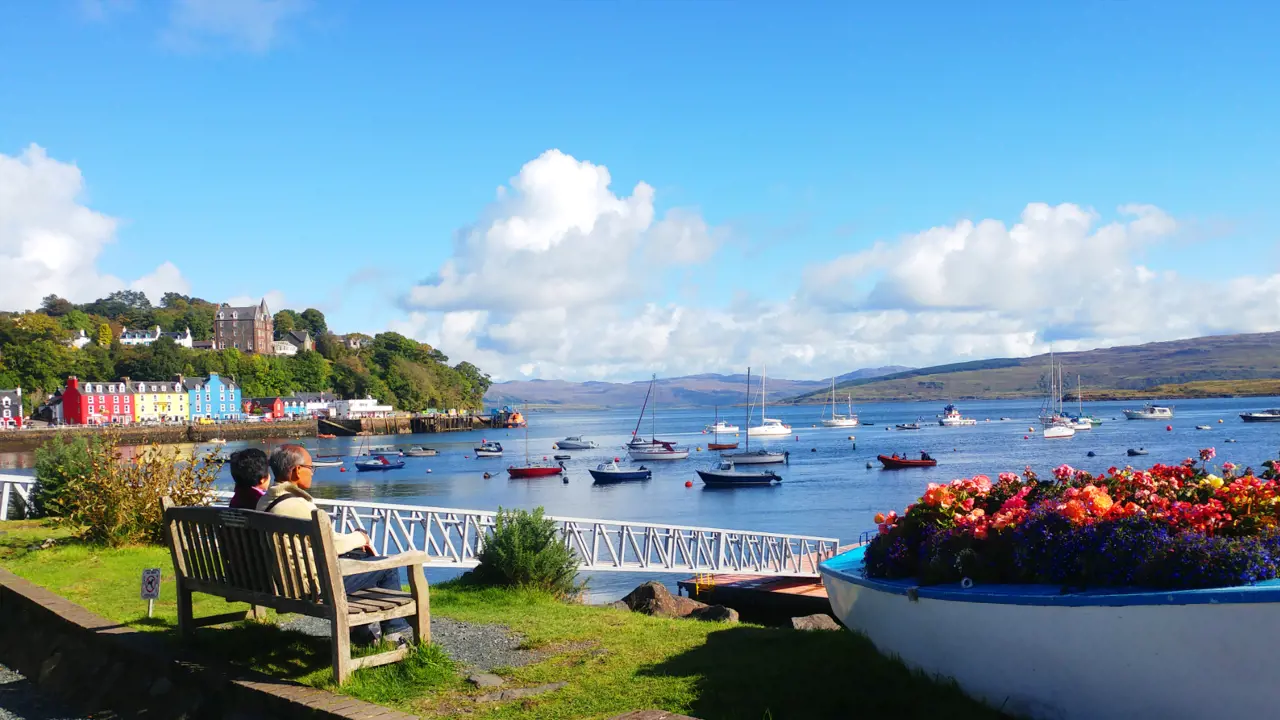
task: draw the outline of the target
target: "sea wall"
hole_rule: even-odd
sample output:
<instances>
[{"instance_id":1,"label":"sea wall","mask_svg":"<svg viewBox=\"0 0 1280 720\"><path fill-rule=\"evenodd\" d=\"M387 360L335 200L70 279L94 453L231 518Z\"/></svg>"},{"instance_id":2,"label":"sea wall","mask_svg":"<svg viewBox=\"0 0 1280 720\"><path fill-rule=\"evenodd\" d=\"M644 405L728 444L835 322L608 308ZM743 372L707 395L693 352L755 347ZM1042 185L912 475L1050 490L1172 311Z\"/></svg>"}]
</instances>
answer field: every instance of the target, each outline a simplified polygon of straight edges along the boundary
<instances>
[{"instance_id":1,"label":"sea wall","mask_svg":"<svg viewBox=\"0 0 1280 720\"><path fill-rule=\"evenodd\" d=\"M0 451L12 451L32 449L44 444L56 436L68 437L101 435L107 432L113 433L122 443L129 444L206 442L215 438L231 440L308 437L314 436L317 431L316 421L309 419L296 421L181 425L155 426L112 426L109 430L101 427L72 427L29 429L0 432Z\"/></svg>"}]
</instances>

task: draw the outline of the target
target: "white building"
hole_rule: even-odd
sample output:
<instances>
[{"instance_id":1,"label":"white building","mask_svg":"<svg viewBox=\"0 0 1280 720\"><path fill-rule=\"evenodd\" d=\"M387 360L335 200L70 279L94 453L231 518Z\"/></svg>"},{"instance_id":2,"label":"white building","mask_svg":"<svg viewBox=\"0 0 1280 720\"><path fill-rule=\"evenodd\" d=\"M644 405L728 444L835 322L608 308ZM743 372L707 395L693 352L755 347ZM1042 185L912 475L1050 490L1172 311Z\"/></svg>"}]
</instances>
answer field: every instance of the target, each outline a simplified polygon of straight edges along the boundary
<instances>
[{"instance_id":1,"label":"white building","mask_svg":"<svg viewBox=\"0 0 1280 720\"><path fill-rule=\"evenodd\" d=\"M277 355L289 356L293 356L297 354L298 350L297 346L286 340L278 340L272 342L273 353Z\"/></svg>"},{"instance_id":2,"label":"white building","mask_svg":"<svg viewBox=\"0 0 1280 720\"><path fill-rule=\"evenodd\" d=\"M152 344L161 337L170 337L177 345L187 348L192 348L192 338L189 327L182 332L162 332L157 324L151 331L123 329L119 341L122 345L131 346L144 346Z\"/></svg>"},{"instance_id":3,"label":"white building","mask_svg":"<svg viewBox=\"0 0 1280 720\"><path fill-rule=\"evenodd\" d=\"M68 345L76 349L81 349L85 346L90 343L90 339L82 328L69 340L67 342Z\"/></svg>"},{"instance_id":4,"label":"white building","mask_svg":"<svg viewBox=\"0 0 1280 720\"><path fill-rule=\"evenodd\" d=\"M390 416L394 411L394 407L387 405L381 405L370 397L362 399L339 400L333 403L334 412L339 419L377 418Z\"/></svg>"}]
</instances>

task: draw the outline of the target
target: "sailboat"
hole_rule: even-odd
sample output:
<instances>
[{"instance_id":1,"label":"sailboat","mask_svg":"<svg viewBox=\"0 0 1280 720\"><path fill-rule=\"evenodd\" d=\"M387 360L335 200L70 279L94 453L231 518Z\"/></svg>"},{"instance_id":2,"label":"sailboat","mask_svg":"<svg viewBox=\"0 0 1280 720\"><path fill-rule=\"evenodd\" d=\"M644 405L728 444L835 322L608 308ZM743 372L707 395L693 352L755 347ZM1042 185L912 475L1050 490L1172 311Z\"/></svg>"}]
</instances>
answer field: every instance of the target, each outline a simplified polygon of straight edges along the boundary
<instances>
[{"instance_id":1,"label":"sailboat","mask_svg":"<svg viewBox=\"0 0 1280 720\"><path fill-rule=\"evenodd\" d=\"M852 406L851 393L848 397L849 409L849 415L841 415L836 412L836 379L833 375L832 381L831 396L831 417L822 419L823 427L836 428L858 427L859 423L859 419L857 415L853 413Z\"/></svg>"},{"instance_id":2,"label":"sailboat","mask_svg":"<svg viewBox=\"0 0 1280 720\"><path fill-rule=\"evenodd\" d=\"M708 443L707 450L730 450L738 448L738 442L726 443L720 443L718 436L721 431L721 425L732 427L732 432L735 432L739 429L735 426L730 426L718 418L718 406L715 407L716 417L715 424L712 426L714 435L714 442Z\"/></svg>"},{"instance_id":3,"label":"sailboat","mask_svg":"<svg viewBox=\"0 0 1280 720\"><path fill-rule=\"evenodd\" d=\"M689 450L678 448L674 442L663 441L656 438L656 397L654 393L656 378L656 373L652 379L636 428L633 432L633 438L627 445L628 454L634 460L644 461L667 460L680 460L687 459L689 455ZM650 411L651 423L651 436L649 440L645 440L639 437L638 431L651 396L653 396L653 407Z\"/></svg>"},{"instance_id":4,"label":"sailboat","mask_svg":"<svg viewBox=\"0 0 1280 720\"><path fill-rule=\"evenodd\" d=\"M750 451L750 439L752 435L749 428L746 438L746 445L744 451L739 453L723 453L721 458L735 464L743 465L750 464L770 464L787 462L789 458L789 452L780 452L764 450ZM747 393L750 397L750 379L751 371L748 367L747 380ZM747 405L747 424L750 425L750 403ZM702 471L698 472L702 477Z\"/></svg>"},{"instance_id":5,"label":"sailboat","mask_svg":"<svg viewBox=\"0 0 1280 720\"><path fill-rule=\"evenodd\" d=\"M1062 396L1061 367L1054 368L1051 351L1050 380L1049 394L1047 401L1046 412L1040 417L1044 424L1043 437L1047 439L1065 439L1073 437L1076 430L1071 420L1065 417L1062 410Z\"/></svg>"},{"instance_id":6,"label":"sailboat","mask_svg":"<svg viewBox=\"0 0 1280 720\"><path fill-rule=\"evenodd\" d=\"M1077 379L1077 413L1071 420L1073 428L1078 431L1087 430L1092 430L1095 419L1083 416L1082 401L1082 389L1080 376L1078 374Z\"/></svg>"},{"instance_id":7,"label":"sailboat","mask_svg":"<svg viewBox=\"0 0 1280 720\"><path fill-rule=\"evenodd\" d=\"M750 426L750 419L749 415L747 433L748 437L753 436L767 437L786 436L791 434L791 427L782 423L779 419L767 418L767 405L766 372L762 368L761 385L762 424L758 426Z\"/></svg>"},{"instance_id":8,"label":"sailboat","mask_svg":"<svg viewBox=\"0 0 1280 720\"><path fill-rule=\"evenodd\" d=\"M508 468L509 477L513 479L522 478L533 478L559 475L566 471L562 462L554 465L545 462L539 463L532 463L529 457L528 430L528 424L525 423L525 462L523 466L517 466L513 465Z\"/></svg>"}]
</instances>

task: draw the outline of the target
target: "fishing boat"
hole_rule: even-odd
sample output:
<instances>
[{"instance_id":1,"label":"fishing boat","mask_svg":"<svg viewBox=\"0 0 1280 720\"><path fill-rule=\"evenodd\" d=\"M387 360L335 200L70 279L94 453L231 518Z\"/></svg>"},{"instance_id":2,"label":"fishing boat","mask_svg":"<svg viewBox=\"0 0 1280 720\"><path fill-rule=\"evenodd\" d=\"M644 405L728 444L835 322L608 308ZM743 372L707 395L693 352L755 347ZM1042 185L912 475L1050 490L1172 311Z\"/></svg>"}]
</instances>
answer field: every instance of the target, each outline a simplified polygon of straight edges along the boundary
<instances>
[{"instance_id":1,"label":"fishing boat","mask_svg":"<svg viewBox=\"0 0 1280 720\"><path fill-rule=\"evenodd\" d=\"M652 478L652 471L642 465L635 469L628 469L620 467L617 463L619 459L615 458L612 462L599 464L597 468L588 470L596 483L607 483L627 481L637 481L648 480Z\"/></svg>"},{"instance_id":2,"label":"fishing boat","mask_svg":"<svg viewBox=\"0 0 1280 720\"><path fill-rule=\"evenodd\" d=\"M689 455L689 450L677 447L676 443L656 439L656 419L657 399L655 391L656 379L656 373L652 378L636 427L633 431L633 439L627 444L627 450L631 459L639 461L666 461L687 459ZM648 440L644 440L637 435L644 416L647 408L651 419L651 435ZM652 408L648 407L652 396Z\"/></svg>"},{"instance_id":3,"label":"fishing boat","mask_svg":"<svg viewBox=\"0 0 1280 720\"><path fill-rule=\"evenodd\" d=\"M355 461L356 470L360 472L388 470L403 468L406 465L404 460L392 461L388 460L386 456L379 456L379 457Z\"/></svg>"},{"instance_id":4,"label":"fishing boat","mask_svg":"<svg viewBox=\"0 0 1280 720\"><path fill-rule=\"evenodd\" d=\"M1280 422L1280 409L1269 409L1260 411L1239 414L1242 421L1249 423L1260 422Z\"/></svg>"},{"instance_id":5,"label":"fishing boat","mask_svg":"<svg viewBox=\"0 0 1280 720\"><path fill-rule=\"evenodd\" d=\"M592 449L599 447L594 441L585 440L580 436L569 436L553 445L553 449L573 450Z\"/></svg>"},{"instance_id":6,"label":"fishing boat","mask_svg":"<svg viewBox=\"0 0 1280 720\"><path fill-rule=\"evenodd\" d=\"M696 471L703 482L709 486L734 486L767 485L782 481L781 475L769 470L756 470L748 471L736 469L734 462L727 460L721 460L714 468L707 470L700 469Z\"/></svg>"},{"instance_id":7,"label":"fishing boat","mask_svg":"<svg viewBox=\"0 0 1280 720\"><path fill-rule=\"evenodd\" d=\"M897 430L911 431L909 430L920 430L921 428L919 422L915 422L911 423L905 423L894 425Z\"/></svg>"},{"instance_id":8,"label":"fishing boat","mask_svg":"<svg viewBox=\"0 0 1280 720\"><path fill-rule=\"evenodd\" d=\"M1132 420L1168 420L1174 417L1173 406L1162 406L1148 403L1140 410L1133 410L1125 409L1122 411L1127 419Z\"/></svg>"},{"instance_id":9,"label":"fishing boat","mask_svg":"<svg viewBox=\"0 0 1280 720\"><path fill-rule=\"evenodd\" d=\"M722 433L739 433L740 427L729 423L726 421L717 419L713 424L704 427L704 432L717 434Z\"/></svg>"},{"instance_id":10,"label":"fishing boat","mask_svg":"<svg viewBox=\"0 0 1280 720\"><path fill-rule=\"evenodd\" d=\"M740 465L773 464L787 462L789 458L789 452L780 452L761 449L754 451L750 451L750 441L753 433L748 432L746 436L746 443L743 451L736 453L722 453L721 459ZM751 379L751 368L748 368L746 384L748 396L750 395ZM748 412L747 424L750 425L750 407L748 402Z\"/></svg>"},{"instance_id":11,"label":"fishing boat","mask_svg":"<svg viewBox=\"0 0 1280 720\"><path fill-rule=\"evenodd\" d=\"M528 427L526 423L524 440L525 460L524 465L520 466L513 465L508 467L509 478L517 479L545 477L562 474L565 470L563 463L549 464L544 457L542 462L534 462L530 460L529 451Z\"/></svg>"},{"instance_id":12,"label":"fishing boat","mask_svg":"<svg viewBox=\"0 0 1280 720\"><path fill-rule=\"evenodd\" d=\"M899 469L919 467L933 467L937 465L937 461L926 453L922 452L921 457L917 459L900 456L896 454L888 456L882 454L877 456L884 469Z\"/></svg>"},{"instance_id":13,"label":"fishing boat","mask_svg":"<svg viewBox=\"0 0 1280 720\"><path fill-rule=\"evenodd\" d=\"M766 373L762 368L761 385L761 425L751 427L748 413L748 425L747 436L769 437L786 436L791 434L791 427L783 423L779 420L767 417L767 400Z\"/></svg>"},{"instance_id":14,"label":"fishing boat","mask_svg":"<svg viewBox=\"0 0 1280 720\"><path fill-rule=\"evenodd\" d=\"M714 435L714 441L707 444L708 450L717 451L737 449L738 442L725 443L721 443L718 436L720 432L738 432L738 427L721 420L718 417L718 406L715 406L716 419L713 425L708 426ZM721 428L731 428L727 430L721 430Z\"/></svg>"},{"instance_id":15,"label":"fishing boat","mask_svg":"<svg viewBox=\"0 0 1280 720\"><path fill-rule=\"evenodd\" d=\"M408 457L430 457L437 456L439 452L435 449L421 446L414 446L404 452L404 455Z\"/></svg>"},{"instance_id":16,"label":"fishing boat","mask_svg":"<svg viewBox=\"0 0 1280 720\"><path fill-rule=\"evenodd\" d=\"M312 460L312 467L318 468L329 467L339 467L344 464L342 460L324 460L316 458Z\"/></svg>"},{"instance_id":17,"label":"fishing boat","mask_svg":"<svg viewBox=\"0 0 1280 720\"><path fill-rule=\"evenodd\" d=\"M824 427L837 428L842 428L855 427L859 425L859 419L857 415L852 412L852 405L851 394L847 396L848 400L848 414L838 414L836 410L836 379L833 375L832 381L831 396L831 417L825 417L826 409L824 405L824 416L821 422Z\"/></svg>"},{"instance_id":18,"label":"fishing boat","mask_svg":"<svg viewBox=\"0 0 1280 720\"><path fill-rule=\"evenodd\" d=\"M954 404L949 404L944 407L944 413L938 416L939 425L946 427L950 427L973 426L977 424L977 420L973 418L968 418L963 416Z\"/></svg>"},{"instance_id":19,"label":"fishing boat","mask_svg":"<svg viewBox=\"0 0 1280 720\"><path fill-rule=\"evenodd\" d=\"M480 446L475 447L474 450L476 457L500 457L503 453L503 449L501 444L497 442L483 442Z\"/></svg>"}]
</instances>

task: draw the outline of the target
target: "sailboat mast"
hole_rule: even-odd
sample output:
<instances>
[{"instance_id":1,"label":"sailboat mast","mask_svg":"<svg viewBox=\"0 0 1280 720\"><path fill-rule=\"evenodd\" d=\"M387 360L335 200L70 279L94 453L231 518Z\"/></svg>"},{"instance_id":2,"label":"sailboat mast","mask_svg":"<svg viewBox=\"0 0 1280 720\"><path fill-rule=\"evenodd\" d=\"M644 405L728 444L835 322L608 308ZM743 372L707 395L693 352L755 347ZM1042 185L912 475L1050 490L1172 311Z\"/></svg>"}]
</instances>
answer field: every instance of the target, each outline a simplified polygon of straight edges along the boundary
<instances>
[{"instance_id":1,"label":"sailboat mast","mask_svg":"<svg viewBox=\"0 0 1280 720\"><path fill-rule=\"evenodd\" d=\"M529 455L528 434L529 433L527 417L528 417L527 402L525 405L525 416L526 420L525 425L525 461L526 459L525 467L530 467Z\"/></svg>"},{"instance_id":2,"label":"sailboat mast","mask_svg":"<svg viewBox=\"0 0 1280 720\"><path fill-rule=\"evenodd\" d=\"M718 404L715 408L715 423L713 426L714 441L718 444L718 429L719 425L718 414Z\"/></svg>"},{"instance_id":3,"label":"sailboat mast","mask_svg":"<svg viewBox=\"0 0 1280 720\"><path fill-rule=\"evenodd\" d=\"M648 389L642 406L642 410L637 420L637 424L633 432L633 438L638 436L638 431L642 422L656 379L656 375L655 373L651 379L651 383Z\"/></svg>"},{"instance_id":4,"label":"sailboat mast","mask_svg":"<svg viewBox=\"0 0 1280 720\"><path fill-rule=\"evenodd\" d=\"M767 379L767 368L762 366L762 426L767 422L767 391L766 387Z\"/></svg>"},{"instance_id":5,"label":"sailboat mast","mask_svg":"<svg viewBox=\"0 0 1280 720\"><path fill-rule=\"evenodd\" d=\"M746 436L745 447L744 452L749 451L750 431L750 425L751 409L750 405L751 387L751 369L749 366L748 370L746 384L748 397L748 401L746 413L746 424L744 428Z\"/></svg>"},{"instance_id":6,"label":"sailboat mast","mask_svg":"<svg viewBox=\"0 0 1280 720\"><path fill-rule=\"evenodd\" d=\"M654 409L651 413L651 441L656 442L656 415L657 399L656 392L653 398ZM656 390L656 373L654 377L655 388Z\"/></svg>"}]
</instances>

